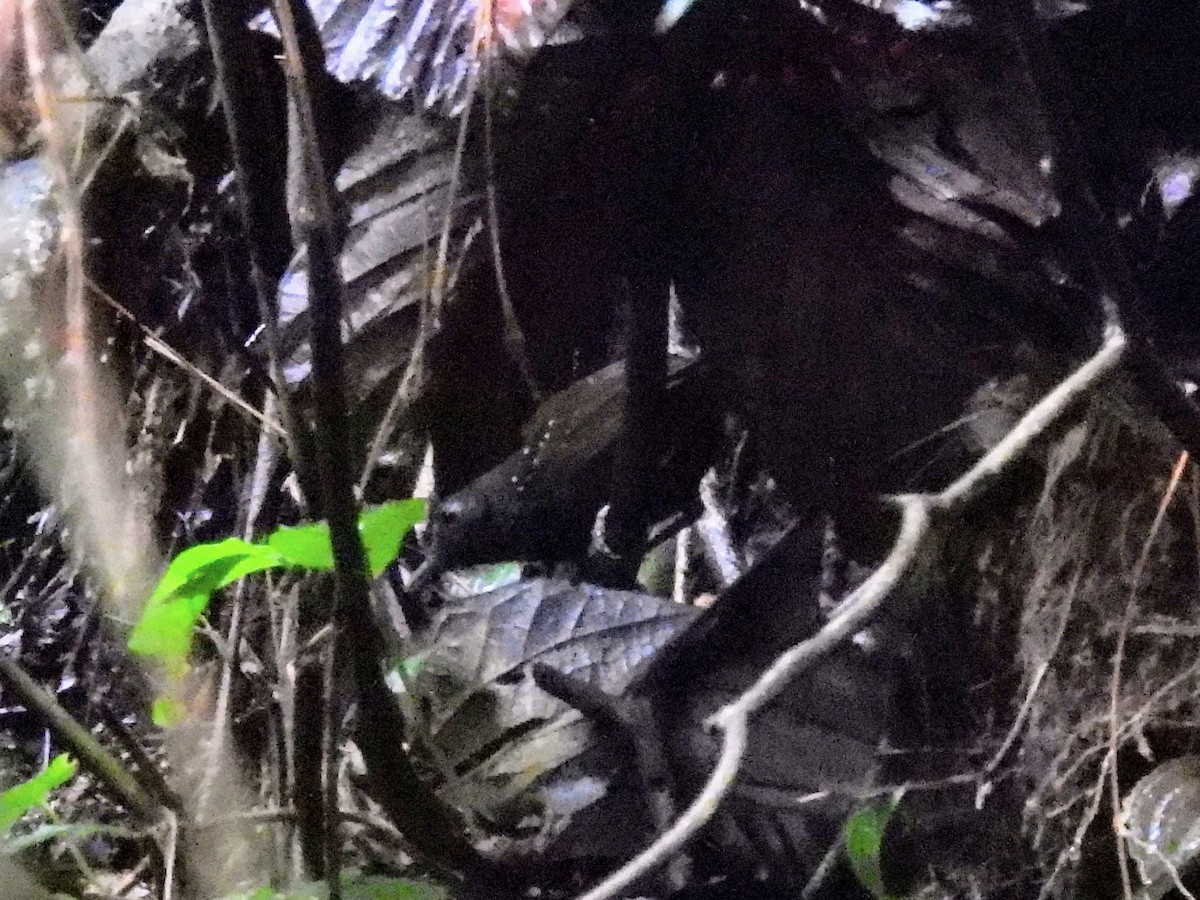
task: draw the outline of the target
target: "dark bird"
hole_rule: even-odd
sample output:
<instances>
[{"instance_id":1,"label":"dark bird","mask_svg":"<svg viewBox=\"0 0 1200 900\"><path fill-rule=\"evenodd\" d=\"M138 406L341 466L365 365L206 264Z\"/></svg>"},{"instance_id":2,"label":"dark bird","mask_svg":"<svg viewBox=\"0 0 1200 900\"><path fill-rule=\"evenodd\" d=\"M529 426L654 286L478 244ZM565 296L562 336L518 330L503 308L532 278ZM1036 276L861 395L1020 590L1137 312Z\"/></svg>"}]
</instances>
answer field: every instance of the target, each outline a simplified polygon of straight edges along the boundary
<instances>
[{"instance_id":1,"label":"dark bird","mask_svg":"<svg viewBox=\"0 0 1200 900\"><path fill-rule=\"evenodd\" d=\"M624 364L614 363L545 400L525 427L525 444L499 464L438 504L431 516L425 576L459 565L508 560L577 561L585 555L596 514L607 498L625 394ZM695 498L697 483L716 453L721 438L720 419L714 419L711 406L712 378L704 364L679 362L667 384L666 416L660 429L664 439L661 455L655 460L655 491L647 498L653 521L671 516Z\"/></svg>"}]
</instances>

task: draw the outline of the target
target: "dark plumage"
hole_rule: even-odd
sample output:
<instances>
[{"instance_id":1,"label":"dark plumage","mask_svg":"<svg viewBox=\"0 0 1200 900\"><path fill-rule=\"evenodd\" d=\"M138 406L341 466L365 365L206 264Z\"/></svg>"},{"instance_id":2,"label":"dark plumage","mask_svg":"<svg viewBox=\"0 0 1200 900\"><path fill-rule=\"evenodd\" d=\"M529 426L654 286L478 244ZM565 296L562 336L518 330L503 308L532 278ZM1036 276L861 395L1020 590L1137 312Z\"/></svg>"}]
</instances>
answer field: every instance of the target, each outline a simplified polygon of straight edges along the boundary
<instances>
[{"instance_id":1,"label":"dark plumage","mask_svg":"<svg viewBox=\"0 0 1200 900\"><path fill-rule=\"evenodd\" d=\"M625 395L624 366L618 362L590 376L545 401L524 429L525 444L508 458L439 504L431 518L428 546L429 572L464 564L518 559L552 561L581 560L586 551L596 512L606 500ZM669 381L666 420L662 423L663 451L655 463L654 491L648 499L652 517L665 516L687 504L720 442L720 429L710 413L711 375L701 364L678 365Z\"/></svg>"}]
</instances>

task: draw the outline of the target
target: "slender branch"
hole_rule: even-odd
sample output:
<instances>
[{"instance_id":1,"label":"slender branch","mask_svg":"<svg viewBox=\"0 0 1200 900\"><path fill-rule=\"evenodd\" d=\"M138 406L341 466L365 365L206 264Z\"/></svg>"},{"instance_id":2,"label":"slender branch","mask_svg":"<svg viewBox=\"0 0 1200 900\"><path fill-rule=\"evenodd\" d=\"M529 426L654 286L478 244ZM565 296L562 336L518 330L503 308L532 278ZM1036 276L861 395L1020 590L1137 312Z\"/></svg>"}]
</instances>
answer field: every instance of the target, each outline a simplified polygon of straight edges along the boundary
<instances>
[{"instance_id":1,"label":"slender branch","mask_svg":"<svg viewBox=\"0 0 1200 900\"><path fill-rule=\"evenodd\" d=\"M1122 364L1125 360L1128 344L1126 334L1119 327L1110 326L1099 350L1026 413L1007 435L967 472L940 494L940 502L945 508L966 506L976 501L999 478L1014 459L1027 453L1031 444L1062 418L1064 412Z\"/></svg>"},{"instance_id":2,"label":"slender branch","mask_svg":"<svg viewBox=\"0 0 1200 900\"><path fill-rule=\"evenodd\" d=\"M328 888L329 900L341 900L342 836L341 822L338 816L338 793L339 749L344 706L336 689L337 670L341 657L336 640L328 648L321 662L321 726L320 741L321 807L323 871Z\"/></svg>"},{"instance_id":3,"label":"slender branch","mask_svg":"<svg viewBox=\"0 0 1200 900\"><path fill-rule=\"evenodd\" d=\"M136 775L132 773L64 709L51 694L33 680L14 659L0 653L0 680L26 706L42 718L60 743L77 756L82 764L108 787L137 816L148 823L161 822L168 810L155 799L151 790L143 786Z\"/></svg>"},{"instance_id":4,"label":"slender branch","mask_svg":"<svg viewBox=\"0 0 1200 900\"><path fill-rule=\"evenodd\" d=\"M529 359L526 340L508 287L501 248L500 220L495 165L493 108L495 97L492 80L495 51L494 37L496 33L495 4L489 1L480 7L481 16L486 16L486 36L476 35L482 79L485 142L487 221L497 290L504 322L503 341L513 362L517 367L527 390L534 403L540 403L543 398Z\"/></svg>"},{"instance_id":5,"label":"slender branch","mask_svg":"<svg viewBox=\"0 0 1200 900\"><path fill-rule=\"evenodd\" d=\"M960 516L981 500L1002 475L1083 397L1122 365L1129 343L1120 328L1111 326L1100 349L1026 413L1008 435L965 474L940 493L904 495L893 498L904 516L893 548L878 569L844 601L839 610L820 631L784 652L743 694L713 714L705 724L722 736L719 761L697 797L676 822L646 849L591 890L580 896L579 900L609 900L652 871L667 863L710 821L733 786L745 756L751 716L771 700L793 680L869 624L897 586L932 544L935 524Z\"/></svg>"},{"instance_id":6,"label":"slender branch","mask_svg":"<svg viewBox=\"0 0 1200 900\"><path fill-rule=\"evenodd\" d=\"M209 45L214 65L215 88L225 114L244 234L249 251L251 275L267 350L270 377L279 401L280 414L289 452L299 480L302 494L310 504L315 498L316 477L313 464L304 445L304 429L287 387L282 368L275 287L269 274L269 254L265 243L274 215L263 189L263 175L249 125L256 118L255 79L250 76L247 63L251 57L246 29L237 19L231 4L217 0L202 0Z\"/></svg>"},{"instance_id":7,"label":"slender branch","mask_svg":"<svg viewBox=\"0 0 1200 900\"><path fill-rule=\"evenodd\" d=\"M616 871L595 888L580 896L578 900L607 900L613 898L635 881L653 871L680 851L713 816L735 781L745 755L748 733L748 721L744 718L735 718L726 723L718 763L698 796L669 829L641 854Z\"/></svg>"},{"instance_id":8,"label":"slender branch","mask_svg":"<svg viewBox=\"0 0 1200 900\"><path fill-rule=\"evenodd\" d=\"M912 566L929 534L931 513L942 506L940 496L903 495L895 498L903 514L901 528L889 556L867 580L849 596L841 607L820 631L786 651L763 673L751 688L711 717L709 725L726 731L734 719L745 719L771 701L795 677L826 656L872 621L883 603Z\"/></svg>"},{"instance_id":9,"label":"slender branch","mask_svg":"<svg viewBox=\"0 0 1200 900\"><path fill-rule=\"evenodd\" d=\"M168 810L165 816L165 834L160 840L164 861L163 900L173 900L176 879L175 870L177 865L185 861L179 858L180 839L180 825L179 816Z\"/></svg>"},{"instance_id":10,"label":"slender branch","mask_svg":"<svg viewBox=\"0 0 1200 900\"><path fill-rule=\"evenodd\" d=\"M355 738L366 764L372 795L405 835L426 854L448 862L469 875L497 880L497 874L469 846L456 816L421 782L404 748L404 721L396 698L383 677L384 642L371 606L365 554L357 526L357 505L353 490L343 376L343 351L341 337L342 281L333 231L333 204L323 162L308 77L322 63L305 53L297 34L297 22L304 13L297 0L276 0L273 6L284 44L284 62L304 153L302 187L308 192L293 227L308 248L313 382L317 418L315 431L323 511L329 523L335 566L335 620L339 628L337 653L345 653L354 673L358 696Z\"/></svg>"},{"instance_id":11,"label":"slender branch","mask_svg":"<svg viewBox=\"0 0 1200 900\"><path fill-rule=\"evenodd\" d=\"M536 684L548 693L578 710L595 722L613 732L627 744L633 755L633 761L649 806L652 824L657 832L665 832L677 816L674 798L674 784L661 733L648 698L629 692L619 695L609 694L598 686L560 671L543 663L535 663L531 670ZM669 862L667 876L669 885L674 889L682 889L690 878L691 860L684 854L678 854Z\"/></svg>"}]
</instances>

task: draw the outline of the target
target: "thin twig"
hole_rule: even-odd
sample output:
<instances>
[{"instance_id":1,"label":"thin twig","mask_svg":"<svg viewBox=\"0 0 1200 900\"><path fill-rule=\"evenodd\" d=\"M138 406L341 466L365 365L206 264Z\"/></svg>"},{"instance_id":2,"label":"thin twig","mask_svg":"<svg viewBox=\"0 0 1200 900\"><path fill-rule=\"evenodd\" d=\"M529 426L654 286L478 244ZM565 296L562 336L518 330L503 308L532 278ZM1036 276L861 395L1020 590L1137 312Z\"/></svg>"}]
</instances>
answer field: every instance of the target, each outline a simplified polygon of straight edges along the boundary
<instances>
[{"instance_id":1,"label":"thin twig","mask_svg":"<svg viewBox=\"0 0 1200 900\"><path fill-rule=\"evenodd\" d=\"M1185 451L1180 456L1172 472L1167 489L1162 497L1138 558L1134 566L1129 594L1119 629L1113 658L1110 682L1108 720L1108 752L1112 762L1109 771L1110 798L1114 811L1121 809L1121 796L1118 760L1120 745L1120 728L1119 715L1122 671L1126 645L1132 623L1136 615L1138 594L1151 550L1160 530L1168 508L1181 480L1189 456ZM1118 830L1115 836L1123 894L1126 900L1132 900L1133 893L1129 870L1128 850Z\"/></svg>"},{"instance_id":2,"label":"thin twig","mask_svg":"<svg viewBox=\"0 0 1200 900\"><path fill-rule=\"evenodd\" d=\"M609 900L616 897L630 885L667 862L709 822L732 787L744 759L751 716L769 702L794 679L871 622L887 598L932 543L934 523L960 516L984 497L995 482L1086 394L1121 365L1127 345L1123 331L1111 326L1100 349L1026 413L1003 440L954 483L939 494L902 495L893 499L904 515L892 551L876 571L842 603L837 613L820 631L786 651L744 693L712 715L705 726L720 732L722 744L718 763L694 801L674 824L647 848L578 900Z\"/></svg>"},{"instance_id":3,"label":"thin twig","mask_svg":"<svg viewBox=\"0 0 1200 900\"><path fill-rule=\"evenodd\" d=\"M179 352L139 320L136 315L105 291L90 278L85 276L88 289L110 306L119 316L134 324L142 334L146 347L176 366L189 375L196 378L236 408L278 436L286 438L288 433L280 424L269 417L207 373L189 361Z\"/></svg>"},{"instance_id":4,"label":"thin twig","mask_svg":"<svg viewBox=\"0 0 1200 900\"><path fill-rule=\"evenodd\" d=\"M321 675L322 679L321 702L322 719L320 741L320 766L323 806L324 872L330 900L341 900L342 830L338 810L338 793L339 749L343 707L336 688L336 670L339 660L336 640L326 650L321 661Z\"/></svg>"},{"instance_id":5,"label":"thin twig","mask_svg":"<svg viewBox=\"0 0 1200 900\"><path fill-rule=\"evenodd\" d=\"M1054 887L1059 875L1071 858L1078 857L1085 837L1098 813L1105 794L1104 786L1112 760L1111 756L1106 753L1101 764L1101 768L1090 797L1090 802L1076 827L1072 841L1061 849L1050 875L1045 879L1038 893L1037 900L1045 900L1055 894Z\"/></svg>"},{"instance_id":6,"label":"thin twig","mask_svg":"<svg viewBox=\"0 0 1200 900\"><path fill-rule=\"evenodd\" d=\"M294 586L283 595L284 600L276 615L276 603L270 603L277 699L282 754L280 796L289 804L295 805L297 789L296 738L296 707L298 658L297 641L298 619L298 588ZM286 844L289 860L289 874L298 874L301 869L301 848L295 821L290 819L286 825Z\"/></svg>"},{"instance_id":7,"label":"thin twig","mask_svg":"<svg viewBox=\"0 0 1200 900\"><path fill-rule=\"evenodd\" d=\"M235 662L239 651L246 584L244 579L238 583L233 597L226 640L226 652L222 654L221 672L215 707L212 718L212 731L208 742L204 772L197 794L197 818L205 818L214 781L223 768L223 759L229 724L229 712ZM272 455L272 439L265 422L260 433L252 479L258 481L267 477L264 468L269 466ZM254 524L249 510L250 504L243 504L244 518L241 531L243 539L249 542L253 537Z\"/></svg>"},{"instance_id":8,"label":"thin twig","mask_svg":"<svg viewBox=\"0 0 1200 900\"><path fill-rule=\"evenodd\" d=\"M167 811L165 807L155 799L151 789L142 785L137 775L131 772L63 708L52 695L33 680L15 660L5 654L0 654L0 681L23 704L42 718L58 742L68 749L139 818L149 823L160 822Z\"/></svg>"},{"instance_id":9,"label":"thin twig","mask_svg":"<svg viewBox=\"0 0 1200 900\"><path fill-rule=\"evenodd\" d=\"M162 850L164 858L164 875L163 900L172 900L174 890L175 874L175 869L178 857L179 843L179 818L175 813L168 811L165 818L166 836L162 842Z\"/></svg>"},{"instance_id":10,"label":"thin twig","mask_svg":"<svg viewBox=\"0 0 1200 900\"><path fill-rule=\"evenodd\" d=\"M357 525L358 513L349 466L350 452L343 377L343 349L340 330L343 288L333 232L333 202L324 164L309 83L310 74L324 64L304 50L297 34L298 0L276 0L273 6L284 44L284 66L297 119L304 171L297 183L308 193L293 228L308 248L313 386L316 414L316 439L323 513L329 524L334 559L335 619L338 627L337 654L345 653L357 686L356 741L365 762L373 796L408 838L425 853L444 860L472 876L490 879L499 887L498 873L480 858L466 841L456 815L421 782L404 747L405 724L397 700L383 677L385 642L372 611L365 554Z\"/></svg>"},{"instance_id":11,"label":"thin twig","mask_svg":"<svg viewBox=\"0 0 1200 900\"><path fill-rule=\"evenodd\" d=\"M248 809L211 817L193 823L196 829L210 829L226 827L232 824L270 824L294 820L296 813L293 807L269 807Z\"/></svg>"},{"instance_id":12,"label":"thin twig","mask_svg":"<svg viewBox=\"0 0 1200 900\"><path fill-rule=\"evenodd\" d=\"M513 362L516 366L534 403L540 403L543 398L527 354L525 337L508 288L501 250L500 227L495 169L493 116L494 94L492 83L492 68L495 50L495 2L484 0L480 9L480 17L486 17L487 35L476 34L476 45L482 52L478 64L482 70L483 89L487 216L495 279L504 322L504 343Z\"/></svg>"}]
</instances>

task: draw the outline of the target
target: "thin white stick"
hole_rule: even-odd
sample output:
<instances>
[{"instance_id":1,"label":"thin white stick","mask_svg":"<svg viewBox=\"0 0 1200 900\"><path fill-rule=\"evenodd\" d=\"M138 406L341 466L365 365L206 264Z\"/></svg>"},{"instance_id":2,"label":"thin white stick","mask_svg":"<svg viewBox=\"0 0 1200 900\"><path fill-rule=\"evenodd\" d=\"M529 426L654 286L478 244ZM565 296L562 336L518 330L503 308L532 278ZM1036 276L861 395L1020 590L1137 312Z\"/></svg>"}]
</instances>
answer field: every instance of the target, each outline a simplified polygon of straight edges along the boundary
<instances>
[{"instance_id":1,"label":"thin white stick","mask_svg":"<svg viewBox=\"0 0 1200 900\"><path fill-rule=\"evenodd\" d=\"M785 651L744 693L712 715L705 724L721 733L722 745L718 762L698 796L669 829L643 851L577 900L611 900L639 879L666 863L711 820L734 783L745 757L750 717L802 673L868 624L919 557L936 519L957 515L981 497L989 486L1079 399L1119 366L1128 342L1122 330L1110 326L1098 351L1028 411L1002 441L958 479L939 494L910 494L891 498L901 508L903 519L893 548L879 568L845 600L837 614L817 633Z\"/></svg>"},{"instance_id":2,"label":"thin white stick","mask_svg":"<svg viewBox=\"0 0 1200 900\"><path fill-rule=\"evenodd\" d=\"M721 753L717 764L701 792L671 827L643 852L612 874L594 889L581 896L577 900L608 900L638 879L652 871L682 849L713 816L735 779L744 758L748 732L747 721L744 717L729 722L723 731Z\"/></svg>"}]
</instances>

